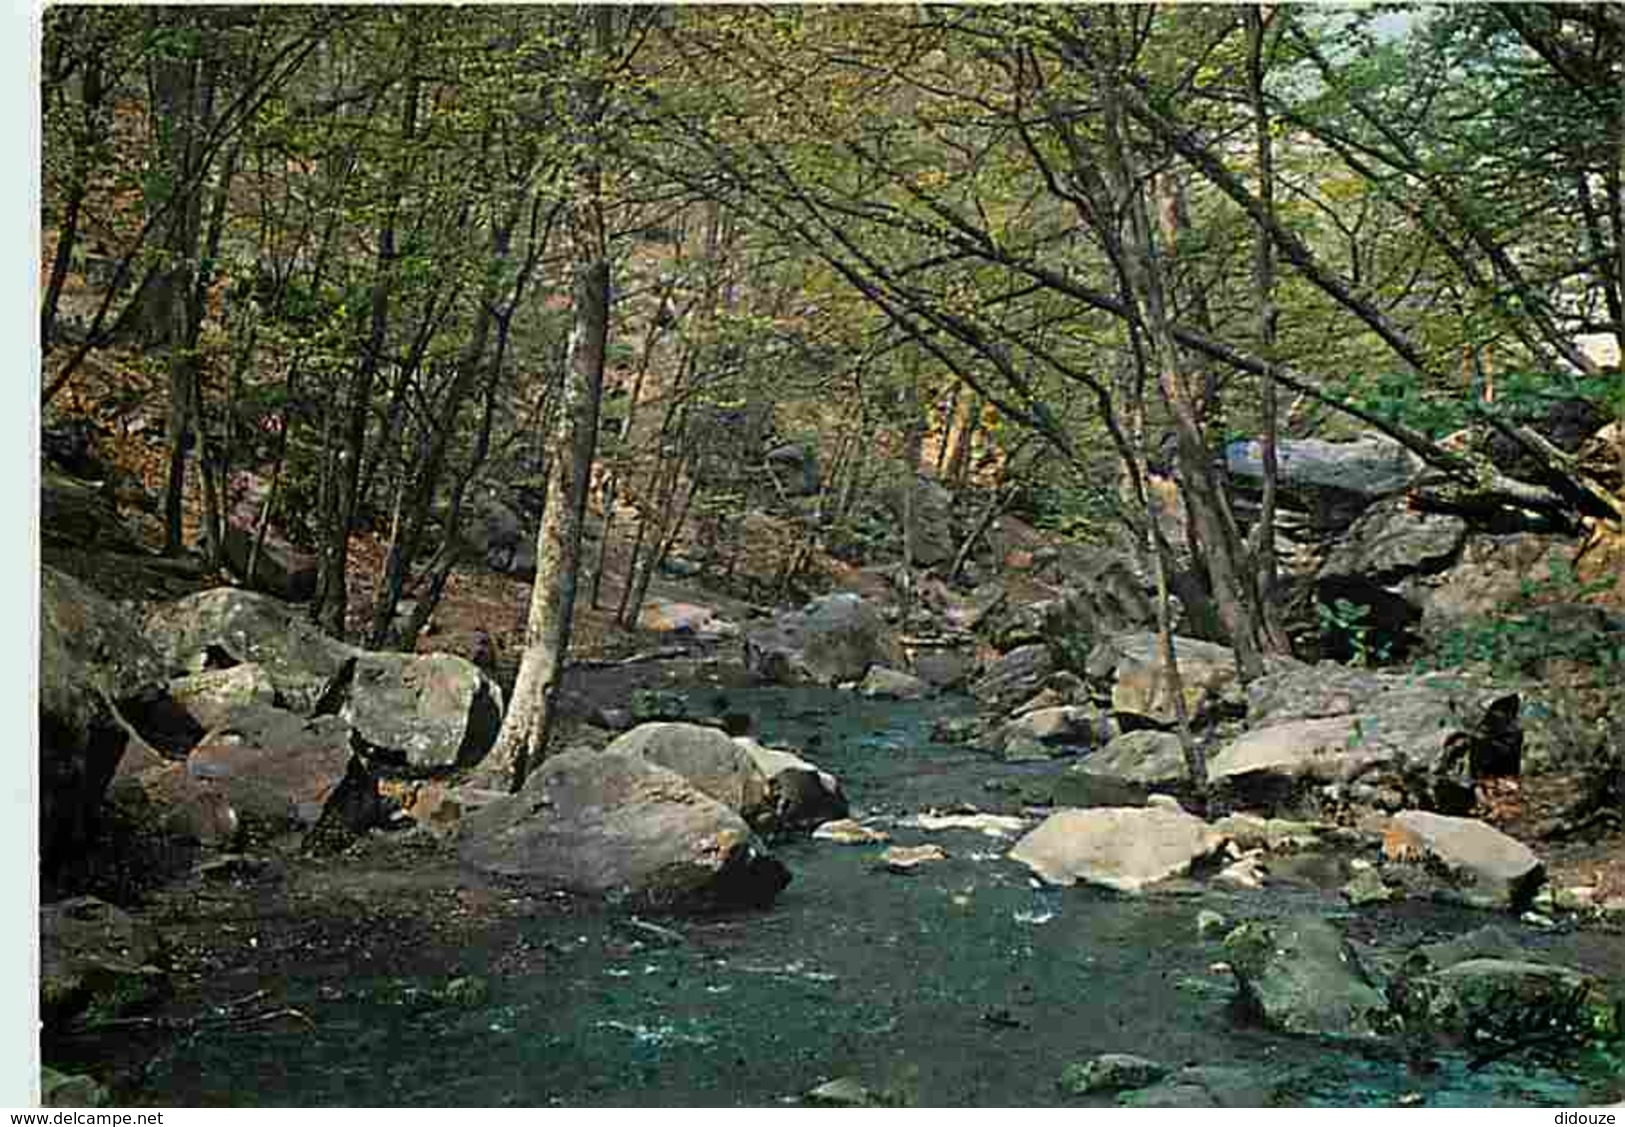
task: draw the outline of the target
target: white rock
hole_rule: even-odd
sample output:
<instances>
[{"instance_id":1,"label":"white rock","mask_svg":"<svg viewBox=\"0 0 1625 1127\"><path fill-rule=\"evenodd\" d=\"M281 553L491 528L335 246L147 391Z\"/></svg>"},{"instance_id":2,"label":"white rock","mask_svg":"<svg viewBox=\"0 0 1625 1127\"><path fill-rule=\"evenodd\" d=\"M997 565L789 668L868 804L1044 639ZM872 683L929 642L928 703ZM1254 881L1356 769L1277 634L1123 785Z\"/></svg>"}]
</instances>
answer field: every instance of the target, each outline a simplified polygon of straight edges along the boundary
<instances>
[{"instance_id":1,"label":"white rock","mask_svg":"<svg viewBox=\"0 0 1625 1127\"><path fill-rule=\"evenodd\" d=\"M1082 880L1132 894L1141 891L1147 885L1188 871L1192 862L1217 850L1225 840L1195 816L1156 807L1106 807L1083 810L1065 809L1057 811L1019 841L1008 856L1024 864L1046 882L1067 887Z\"/></svg>"}]
</instances>

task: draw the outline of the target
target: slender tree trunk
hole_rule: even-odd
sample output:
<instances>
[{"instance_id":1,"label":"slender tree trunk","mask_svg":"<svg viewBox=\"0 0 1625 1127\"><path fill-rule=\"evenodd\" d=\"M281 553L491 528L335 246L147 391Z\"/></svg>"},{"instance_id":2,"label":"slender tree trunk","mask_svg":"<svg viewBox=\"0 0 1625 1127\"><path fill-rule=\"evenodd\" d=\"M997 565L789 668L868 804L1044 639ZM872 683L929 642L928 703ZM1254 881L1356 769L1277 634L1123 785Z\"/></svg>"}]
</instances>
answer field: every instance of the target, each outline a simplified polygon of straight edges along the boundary
<instances>
[{"instance_id":1,"label":"slender tree trunk","mask_svg":"<svg viewBox=\"0 0 1625 1127\"><path fill-rule=\"evenodd\" d=\"M680 319L680 315L666 313L670 293L663 287L657 298L659 312L651 318L639 356L630 389L626 416L622 421L616 436L618 459L606 472L602 492L603 527L596 564L591 579L589 606L599 609L603 575L606 570L614 523L614 514L621 473L620 463L628 457L628 445L633 437L635 422L645 380L652 363L654 352L662 332Z\"/></svg>"},{"instance_id":2,"label":"slender tree trunk","mask_svg":"<svg viewBox=\"0 0 1625 1127\"><path fill-rule=\"evenodd\" d=\"M555 699L568 654L591 469L596 451L609 325L610 275L602 196L601 135L605 96L603 67L610 53L613 10L601 6L582 10L583 18L591 21L588 73L575 84L570 100L580 154L575 171L569 227L575 274L573 289L574 318L563 385L537 553L538 567L527 623L526 642L510 708L493 752L499 764L512 759L512 791L521 789L532 766L543 758L555 710Z\"/></svg>"},{"instance_id":3,"label":"slender tree trunk","mask_svg":"<svg viewBox=\"0 0 1625 1127\"><path fill-rule=\"evenodd\" d=\"M317 596L312 605L312 618L328 635L344 637L348 608L347 574L349 537L356 519L373 384L382 365L390 309L396 274L396 224L405 175L404 164L395 171L379 232L368 324L369 330L351 380L341 445L335 466L330 463L321 550L318 557ZM409 68L402 99L401 137L408 146L415 137L420 85L413 68Z\"/></svg>"},{"instance_id":4,"label":"slender tree trunk","mask_svg":"<svg viewBox=\"0 0 1625 1127\"><path fill-rule=\"evenodd\" d=\"M104 104L106 92L101 60L96 50L87 52L81 81L82 131L71 167L62 217L58 226L58 239L41 308L40 338L43 352L48 354L52 349L60 300L76 245L82 209L89 187L90 175L97 147L106 133Z\"/></svg>"},{"instance_id":5,"label":"slender tree trunk","mask_svg":"<svg viewBox=\"0 0 1625 1127\"><path fill-rule=\"evenodd\" d=\"M904 431L904 475L901 510L902 524L902 561L898 586L902 625L906 629L914 605L915 577L919 530L918 525L919 491L924 431L920 402L918 372L918 353L910 348L906 362L905 385L903 389Z\"/></svg>"},{"instance_id":6,"label":"slender tree trunk","mask_svg":"<svg viewBox=\"0 0 1625 1127\"><path fill-rule=\"evenodd\" d=\"M1238 569L1233 531L1226 527L1211 459L1199 420L1199 405L1180 369L1179 349L1172 333L1162 261L1157 247L1141 179L1135 172L1118 109L1116 85L1108 85L1107 106L1108 131L1119 191L1125 203L1126 261L1131 288L1141 312L1160 391L1173 414L1181 469L1181 491L1204 547L1203 560L1217 606L1244 681L1254 679L1263 673L1261 640L1249 586Z\"/></svg>"},{"instance_id":7,"label":"slender tree trunk","mask_svg":"<svg viewBox=\"0 0 1625 1127\"><path fill-rule=\"evenodd\" d=\"M147 343L169 350L168 468L165 493L165 555L178 555L183 549L183 504L186 467L191 445L201 437L198 340L203 312L199 291L200 269L198 258L202 211L201 192L193 191L182 202L165 244L166 265L148 306ZM155 106L162 117L158 127L164 143L166 191L177 192L202 177L203 139L212 121L217 68L203 37L202 59L162 57L153 62Z\"/></svg>"},{"instance_id":8,"label":"slender tree trunk","mask_svg":"<svg viewBox=\"0 0 1625 1127\"><path fill-rule=\"evenodd\" d=\"M1269 651L1290 654L1290 644L1277 607L1278 567L1275 545L1275 521L1278 485L1278 385L1271 374L1261 380L1262 448L1263 483L1259 517L1248 552L1263 632ZM1257 5L1247 8L1249 92L1254 120L1260 208L1267 217L1274 218L1274 171L1270 121L1264 95L1264 58L1265 34L1270 15L1266 8ZM1254 281L1260 355L1266 364L1275 363L1278 310L1275 303L1275 248L1267 230L1260 226L1255 243Z\"/></svg>"},{"instance_id":9,"label":"slender tree trunk","mask_svg":"<svg viewBox=\"0 0 1625 1127\"><path fill-rule=\"evenodd\" d=\"M984 406L982 397L978 394L970 397L968 403L962 406L963 413L956 431L955 439L948 463L946 478L956 488L963 488L968 483L975 440L980 427Z\"/></svg>"}]
</instances>

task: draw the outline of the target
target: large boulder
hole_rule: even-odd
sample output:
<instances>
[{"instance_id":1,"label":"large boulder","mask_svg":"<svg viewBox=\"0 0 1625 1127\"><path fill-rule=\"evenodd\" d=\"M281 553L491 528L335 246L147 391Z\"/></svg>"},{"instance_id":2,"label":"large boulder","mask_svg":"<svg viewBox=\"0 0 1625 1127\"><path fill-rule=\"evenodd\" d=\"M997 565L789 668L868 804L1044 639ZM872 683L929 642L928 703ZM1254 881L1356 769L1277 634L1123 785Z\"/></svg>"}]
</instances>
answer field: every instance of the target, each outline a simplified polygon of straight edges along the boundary
<instances>
[{"instance_id":1,"label":"large boulder","mask_svg":"<svg viewBox=\"0 0 1625 1127\"><path fill-rule=\"evenodd\" d=\"M1440 673L1417 676L1379 673L1323 663L1271 672L1248 686L1249 731L1211 757L1210 771L1244 799L1272 803L1297 795L1306 784L1359 782L1362 787L1387 789L1417 805L1454 811L1471 801L1471 772L1517 758L1513 745L1522 745L1518 724L1518 698L1464 676Z\"/></svg>"},{"instance_id":2,"label":"large boulder","mask_svg":"<svg viewBox=\"0 0 1625 1127\"><path fill-rule=\"evenodd\" d=\"M1320 655L1341 660L1393 662L1407 656L1417 639L1417 626L1424 620L1423 597L1432 576L1445 568L1460 554L1467 535L1467 520L1457 515L1414 510L1402 497L1372 505L1335 541L1317 575L1315 591L1321 609Z\"/></svg>"},{"instance_id":3,"label":"large boulder","mask_svg":"<svg viewBox=\"0 0 1625 1127\"><path fill-rule=\"evenodd\" d=\"M1272 1106L1276 1100L1275 1086L1254 1068L1229 1065L1190 1065L1177 1070L1151 1086L1125 1091L1118 1096L1117 1103L1123 1107L1180 1109L1199 1108L1254 1108Z\"/></svg>"},{"instance_id":4,"label":"large boulder","mask_svg":"<svg viewBox=\"0 0 1625 1127\"><path fill-rule=\"evenodd\" d=\"M1620 1001L1613 997L1604 982L1575 968L1512 959L1476 958L1457 963L1428 977L1429 1025L1440 1031L1467 1038L1472 1047L1483 1049L1527 1043L1532 1031L1539 1030L1543 1042L1566 1040L1572 1044L1615 1039L1623 1033Z\"/></svg>"},{"instance_id":5,"label":"large boulder","mask_svg":"<svg viewBox=\"0 0 1625 1127\"><path fill-rule=\"evenodd\" d=\"M483 496L476 499L472 512L463 525L462 537L478 558L494 571L510 573L523 577L535 573L535 523L528 523L516 509L495 496Z\"/></svg>"},{"instance_id":6,"label":"large boulder","mask_svg":"<svg viewBox=\"0 0 1625 1127\"><path fill-rule=\"evenodd\" d=\"M1113 729L1111 721L1088 706L1057 705L1032 709L1015 715L1000 728L997 742L1001 746L1016 738L1078 749L1086 749L1103 744L1111 738Z\"/></svg>"},{"instance_id":7,"label":"large boulder","mask_svg":"<svg viewBox=\"0 0 1625 1127\"><path fill-rule=\"evenodd\" d=\"M52 568L41 569L39 688L38 692L40 853L45 871L54 871L58 864L81 854L95 833L98 809L132 733L116 710L162 692L165 679L160 656L117 607L80 582Z\"/></svg>"},{"instance_id":8,"label":"large boulder","mask_svg":"<svg viewBox=\"0 0 1625 1127\"><path fill-rule=\"evenodd\" d=\"M799 611L779 615L772 623L747 630L744 641L746 669L765 681L784 684L804 683L837 684L861 679L872 664L886 661L888 648L884 625L877 608L856 594L838 593L814 599Z\"/></svg>"},{"instance_id":9,"label":"large boulder","mask_svg":"<svg viewBox=\"0 0 1625 1127\"><path fill-rule=\"evenodd\" d=\"M1466 540L1467 522L1458 515L1418 511L1401 499L1372 506L1341 536L1328 555L1319 573L1322 581L1334 579L1353 580L1384 587L1412 574L1438 572L1454 559Z\"/></svg>"},{"instance_id":10,"label":"large boulder","mask_svg":"<svg viewBox=\"0 0 1625 1127\"><path fill-rule=\"evenodd\" d=\"M1317 1035L1366 1035L1380 1031L1388 1011L1385 996L1367 979L1352 949L1335 926L1316 916L1278 922L1244 924L1226 937L1225 946L1243 1005L1269 1026L1287 1033Z\"/></svg>"},{"instance_id":11,"label":"large boulder","mask_svg":"<svg viewBox=\"0 0 1625 1127\"><path fill-rule=\"evenodd\" d=\"M502 692L495 682L470 661L451 654L363 653L357 657L343 714L363 741L395 766L418 775L477 766L494 744L502 724Z\"/></svg>"},{"instance_id":12,"label":"large boulder","mask_svg":"<svg viewBox=\"0 0 1625 1127\"><path fill-rule=\"evenodd\" d=\"M793 753L782 749L765 747L749 737L734 737L734 742L747 753L768 781L771 820L765 825L779 831L811 829L825 822L846 817L850 806L836 777Z\"/></svg>"},{"instance_id":13,"label":"large boulder","mask_svg":"<svg viewBox=\"0 0 1625 1127\"><path fill-rule=\"evenodd\" d=\"M167 978L162 968L164 953L161 937L151 925L91 895L41 905L39 912L41 1019L50 1029L92 1006L109 1018L159 997L167 987Z\"/></svg>"},{"instance_id":14,"label":"large boulder","mask_svg":"<svg viewBox=\"0 0 1625 1127\"><path fill-rule=\"evenodd\" d=\"M676 773L625 752L570 751L542 762L519 793L501 798L466 816L459 831L459 852L465 862L481 870L519 878L547 888L593 896L624 898L668 907L700 907L731 903L766 904L788 883L789 873L765 849L742 818Z\"/></svg>"},{"instance_id":15,"label":"large boulder","mask_svg":"<svg viewBox=\"0 0 1625 1127\"><path fill-rule=\"evenodd\" d=\"M254 663L261 665L290 709L304 714L312 711L329 683L360 650L328 636L306 620L301 611L268 595L223 586L154 608L146 619L147 632L173 672L192 675L223 661L227 664Z\"/></svg>"},{"instance_id":16,"label":"large boulder","mask_svg":"<svg viewBox=\"0 0 1625 1127\"><path fill-rule=\"evenodd\" d=\"M913 646L909 663L914 675L933 690L956 690L962 688L976 669L976 657L968 645Z\"/></svg>"},{"instance_id":17,"label":"large boulder","mask_svg":"<svg viewBox=\"0 0 1625 1127\"><path fill-rule=\"evenodd\" d=\"M1351 715L1320 718L1289 720L1249 730L1222 748L1209 762L1209 780L1217 781L1239 776L1266 774L1292 782L1330 782L1351 779L1369 764L1384 757L1384 751L1363 741L1360 718Z\"/></svg>"},{"instance_id":18,"label":"large boulder","mask_svg":"<svg viewBox=\"0 0 1625 1127\"><path fill-rule=\"evenodd\" d=\"M1128 893L1138 893L1148 885L1189 871L1191 864L1215 852L1224 840L1200 819L1178 810L1156 806L1058 810L1021 839L1010 852L1011 859L1027 865L1038 877L1051 884L1070 886L1081 881Z\"/></svg>"},{"instance_id":19,"label":"large boulder","mask_svg":"<svg viewBox=\"0 0 1625 1127\"><path fill-rule=\"evenodd\" d=\"M1097 779L1110 780L1141 788L1178 787L1188 782L1189 774L1179 738L1175 733L1151 729L1142 729L1119 734L1103 747L1086 755L1076 764L1068 768L1068 773Z\"/></svg>"},{"instance_id":20,"label":"large boulder","mask_svg":"<svg viewBox=\"0 0 1625 1127\"><path fill-rule=\"evenodd\" d=\"M1477 819L1448 816L1425 811L1409 810L1393 816L1390 830L1409 847L1403 851L1429 861L1445 872L1459 898L1476 906L1517 910L1525 908L1544 879L1543 863L1527 846Z\"/></svg>"},{"instance_id":21,"label":"large boulder","mask_svg":"<svg viewBox=\"0 0 1625 1127\"><path fill-rule=\"evenodd\" d=\"M340 717L324 716L307 719L274 708L239 709L229 725L208 734L187 758L186 768L191 778L221 791L249 831L271 835L290 829L312 829L324 821L337 822L352 830L363 829L378 817L375 780L352 760L350 725Z\"/></svg>"},{"instance_id":22,"label":"large boulder","mask_svg":"<svg viewBox=\"0 0 1625 1127\"><path fill-rule=\"evenodd\" d=\"M1097 1092L1114 1092L1146 1088L1161 1081L1172 1070L1165 1064L1132 1054L1107 1053L1067 1067L1059 1080L1059 1086L1070 1095L1087 1095Z\"/></svg>"},{"instance_id":23,"label":"large boulder","mask_svg":"<svg viewBox=\"0 0 1625 1127\"><path fill-rule=\"evenodd\" d=\"M1418 479L1426 467L1419 457L1390 439L1374 435L1347 442L1334 442L1312 439L1278 441L1277 446L1278 475L1282 488L1295 492L1323 490L1352 494L1367 500L1403 492ZM1263 481L1263 444L1255 439L1232 442L1226 449L1227 468L1233 477L1245 480Z\"/></svg>"},{"instance_id":24,"label":"large boulder","mask_svg":"<svg viewBox=\"0 0 1625 1127\"><path fill-rule=\"evenodd\" d=\"M606 750L641 758L679 774L705 794L733 810L755 828L763 829L772 812L769 780L748 751L721 730L691 723L656 722L644 723L617 737Z\"/></svg>"}]
</instances>

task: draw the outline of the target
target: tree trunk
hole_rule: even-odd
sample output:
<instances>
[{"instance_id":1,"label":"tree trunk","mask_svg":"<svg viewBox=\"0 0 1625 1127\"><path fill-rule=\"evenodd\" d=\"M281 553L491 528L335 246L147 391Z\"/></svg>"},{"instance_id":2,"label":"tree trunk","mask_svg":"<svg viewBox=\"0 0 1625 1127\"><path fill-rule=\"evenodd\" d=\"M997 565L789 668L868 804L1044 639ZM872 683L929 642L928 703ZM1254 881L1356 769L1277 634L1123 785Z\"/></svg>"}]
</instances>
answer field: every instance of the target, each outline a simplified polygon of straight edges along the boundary
<instances>
[{"instance_id":1,"label":"tree trunk","mask_svg":"<svg viewBox=\"0 0 1625 1127\"><path fill-rule=\"evenodd\" d=\"M1270 651L1290 654L1290 643L1277 608L1278 568L1275 547L1275 517L1278 487L1278 419L1277 384L1271 374L1261 380L1262 448L1263 479L1260 512L1248 553L1264 637ZM1263 6L1247 8L1249 93L1253 112L1258 167L1260 208L1272 220L1274 215L1274 171L1270 121L1264 95L1264 59L1265 33L1270 16ZM1275 248L1267 230L1260 225L1255 244L1254 282L1260 356L1269 365L1275 361L1278 312L1275 302Z\"/></svg>"},{"instance_id":2,"label":"tree trunk","mask_svg":"<svg viewBox=\"0 0 1625 1127\"><path fill-rule=\"evenodd\" d=\"M901 504L902 530L902 559L898 588L902 626L906 629L913 609L918 535L918 503L924 429L924 422L920 408L918 365L918 353L910 348L905 365L905 383L902 395L904 418L904 477Z\"/></svg>"},{"instance_id":3,"label":"tree trunk","mask_svg":"<svg viewBox=\"0 0 1625 1127\"><path fill-rule=\"evenodd\" d=\"M526 642L510 708L493 752L497 763L513 762L511 790L520 790L532 766L543 758L555 708L555 700L568 653L580 558L582 530L597 442L609 324L610 274L602 198L601 135L605 97L603 68L610 51L612 8L583 8L583 18L592 22L586 72L571 91L571 110L579 149L569 226L574 271L572 328L552 449L556 452L549 474L537 552L537 571L527 623Z\"/></svg>"},{"instance_id":4,"label":"tree trunk","mask_svg":"<svg viewBox=\"0 0 1625 1127\"><path fill-rule=\"evenodd\" d=\"M1222 512L1223 500L1199 419L1200 406L1181 370L1179 349L1172 332L1163 261L1156 244L1145 193L1125 137L1115 82L1107 87L1107 117L1111 156L1125 215L1125 264L1130 288L1147 336L1160 391L1174 418L1178 449L1181 492L1203 546L1202 562L1242 678L1253 680L1263 673L1261 634L1249 587L1238 564L1238 546Z\"/></svg>"},{"instance_id":5,"label":"tree trunk","mask_svg":"<svg viewBox=\"0 0 1625 1127\"><path fill-rule=\"evenodd\" d=\"M40 335L42 351L47 355L52 347L60 299L76 244L81 214L88 189L95 149L106 133L104 103L106 91L100 58L96 49L87 52L81 84L82 131L72 163L62 217L58 226L58 240L41 309Z\"/></svg>"},{"instance_id":6,"label":"tree trunk","mask_svg":"<svg viewBox=\"0 0 1625 1127\"><path fill-rule=\"evenodd\" d=\"M186 465L192 443L198 367L194 334L190 330L201 221L201 194L189 189L201 173L202 140L212 119L215 67L204 49L196 55L160 54L152 60L149 80L158 133L159 167L150 183L149 211L174 208L163 244L164 263L142 306L143 338L149 349L169 352L167 443L168 463L164 502L165 530L164 555L179 555L183 548L183 502ZM151 27L190 22L191 16L175 12L152 15ZM173 197L183 191L187 193L177 206Z\"/></svg>"},{"instance_id":7,"label":"tree trunk","mask_svg":"<svg viewBox=\"0 0 1625 1127\"><path fill-rule=\"evenodd\" d=\"M337 638L345 635L348 606L347 578L349 537L357 514L372 388L382 364L396 271L396 223L405 178L404 164L396 169L378 232L378 245L369 313L369 330L351 380L337 465L329 464L321 548L318 557L317 595L312 604L312 618L327 633ZM410 67L402 99L401 138L409 146L415 137L420 83Z\"/></svg>"}]
</instances>

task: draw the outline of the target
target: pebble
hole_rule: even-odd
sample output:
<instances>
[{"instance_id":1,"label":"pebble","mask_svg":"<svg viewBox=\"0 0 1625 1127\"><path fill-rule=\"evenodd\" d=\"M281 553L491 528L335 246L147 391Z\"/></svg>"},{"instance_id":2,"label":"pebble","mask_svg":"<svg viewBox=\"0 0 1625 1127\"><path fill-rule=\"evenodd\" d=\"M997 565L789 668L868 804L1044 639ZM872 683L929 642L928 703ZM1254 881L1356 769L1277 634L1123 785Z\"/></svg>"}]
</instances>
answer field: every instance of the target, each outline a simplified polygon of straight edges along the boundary
<instances>
[{"instance_id":1,"label":"pebble","mask_svg":"<svg viewBox=\"0 0 1625 1127\"><path fill-rule=\"evenodd\" d=\"M879 844L891 841L890 835L884 831L866 826L854 819L849 818L822 823L813 831L812 836L815 840L830 841L839 844Z\"/></svg>"},{"instance_id":2,"label":"pebble","mask_svg":"<svg viewBox=\"0 0 1625 1127\"><path fill-rule=\"evenodd\" d=\"M948 856L941 846L931 843L914 846L891 846L880 855L881 861L893 872L907 872L926 862L946 860Z\"/></svg>"}]
</instances>

